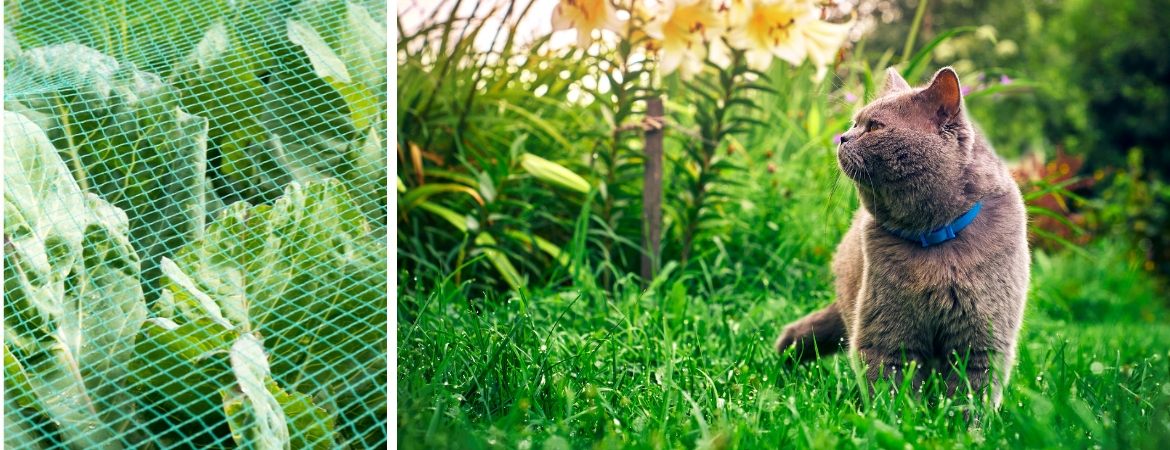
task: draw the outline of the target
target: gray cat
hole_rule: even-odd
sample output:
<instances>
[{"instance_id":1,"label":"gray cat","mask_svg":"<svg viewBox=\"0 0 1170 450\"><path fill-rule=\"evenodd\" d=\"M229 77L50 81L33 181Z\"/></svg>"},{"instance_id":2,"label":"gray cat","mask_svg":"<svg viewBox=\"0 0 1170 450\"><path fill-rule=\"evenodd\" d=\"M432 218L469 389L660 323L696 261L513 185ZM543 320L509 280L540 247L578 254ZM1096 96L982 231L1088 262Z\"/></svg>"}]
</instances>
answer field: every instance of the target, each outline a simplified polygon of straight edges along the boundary
<instances>
[{"instance_id":1,"label":"gray cat","mask_svg":"<svg viewBox=\"0 0 1170 450\"><path fill-rule=\"evenodd\" d=\"M938 71L926 88L912 88L893 68L887 71L885 86L877 99L856 113L853 128L843 135L838 150L839 167L855 184L862 204L834 256L837 301L785 327L775 346L781 353L792 347L803 361L847 347L854 362L866 362L866 376L871 383L884 375L899 384L907 361L916 361L919 369L912 384L916 389L932 369L946 375L949 396L961 388L959 368L963 363L970 389L978 396L991 380L991 402L998 408L1012 366L1027 293L1030 257L1026 236L1026 214L1020 191L1003 164L965 115L958 77L950 67Z\"/></svg>"}]
</instances>

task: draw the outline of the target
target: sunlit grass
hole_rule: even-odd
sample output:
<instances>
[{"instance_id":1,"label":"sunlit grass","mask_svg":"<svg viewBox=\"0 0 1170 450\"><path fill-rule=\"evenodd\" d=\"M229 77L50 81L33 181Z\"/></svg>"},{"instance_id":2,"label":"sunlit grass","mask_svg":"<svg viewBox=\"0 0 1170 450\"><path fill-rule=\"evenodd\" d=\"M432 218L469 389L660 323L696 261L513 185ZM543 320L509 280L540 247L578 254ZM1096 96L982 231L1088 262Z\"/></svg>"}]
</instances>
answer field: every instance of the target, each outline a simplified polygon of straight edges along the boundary
<instances>
[{"instance_id":1,"label":"sunlit grass","mask_svg":"<svg viewBox=\"0 0 1170 450\"><path fill-rule=\"evenodd\" d=\"M703 447L825 448L830 447L933 448L979 445L991 447L1053 447L1154 448L1168 433L1170 394L1170 326L1163 324L1080 324L1053 320L1034 314L1027 318L1014 371L1001 410L992 413L976 402L981 422L973 427L964 422L961 403L942 397L928 385L923 394L876 395L867 409L845 356L832 356L788 370L770 347L781 326L798 315L792 303L806 303L808 298L785 298L764 287L713 296L696 294L681 283L641 294L631 278L608 297L599 292L550 291L525 299L471 297L449 285L423 298L399 297L399 443L408 449L434 446L532 448L564 442L573 448L588 447L594 442L646 448ZM403 314L415 302L426 303L417 315Z\"/></svg>"}]
</instances>

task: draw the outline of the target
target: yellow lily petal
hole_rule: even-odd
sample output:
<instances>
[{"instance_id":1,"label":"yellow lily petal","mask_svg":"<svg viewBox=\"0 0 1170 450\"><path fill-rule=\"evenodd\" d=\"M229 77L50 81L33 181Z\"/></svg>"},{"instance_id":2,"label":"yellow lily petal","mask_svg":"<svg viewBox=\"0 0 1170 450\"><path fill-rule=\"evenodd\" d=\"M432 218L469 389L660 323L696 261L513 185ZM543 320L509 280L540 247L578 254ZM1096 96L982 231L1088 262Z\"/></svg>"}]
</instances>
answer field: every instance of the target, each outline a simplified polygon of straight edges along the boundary
<instances>
[{"instance_id":1,"label":"yellow lily petal","mask_svg":"<svg viewBox=\"0 0 1170 450\"><path fill-rule=\"evenodd\" d=\"M731 65L731 50L724 42L722 38L717 38L712 40L708 51L708 59L709 59L718 66L725 69Z\"/></svg>"},{"instance_id":2,"label":"yellow lily petal","mask_svg":"<svg viewBox=\"0 0 1170 450\"><path fill-rule=\"evenodd\" d=\"M663 57L660 68L663 74L668 74L679 69L682 76L688 79L695 74L701 72L707 55L707 45L719 37L725 27L722 15L711 4L709 0L666 0L663 4L662 13L652 26L648 26L648 35L658 34L662 36Z\"/></svg>"},{"instance_id":3,"label":"yellow lily petal","mask_svg":"<svg viewBox=\"0 0 1170 450\"><path fill-rule=\"evenodd\" d=\"M554 8L551 20L553 31L576 29L578 33L578 47L587 48L592 44L591 34L593 30L600 29L621 33L622 29L622 22L617 16L617 12L610 0L563 0Z\"/></svg>"},{"instance_id":4,"label":"yellow lily petal","mask_svg":"<svg viewBox=\"0 0 1170 450\"><path fill-rule=\"evenodd\" d=\"M818 20L809 22L803 29L808 56L817 69L816 80L821 80L827 71L826 66L832 62L840 48L848 37L849 32L855 23L853 18L848 23L835 24Z\"/></svg>"}]
</instances>

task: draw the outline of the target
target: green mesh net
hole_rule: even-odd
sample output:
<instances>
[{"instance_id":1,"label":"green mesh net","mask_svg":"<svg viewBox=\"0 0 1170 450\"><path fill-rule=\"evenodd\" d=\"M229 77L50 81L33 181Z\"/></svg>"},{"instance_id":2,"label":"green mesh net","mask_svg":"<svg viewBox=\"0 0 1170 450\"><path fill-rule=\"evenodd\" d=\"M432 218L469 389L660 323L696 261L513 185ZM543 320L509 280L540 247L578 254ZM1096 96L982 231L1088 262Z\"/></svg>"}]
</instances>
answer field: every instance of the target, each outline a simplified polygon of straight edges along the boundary
<instances>
[{"instance_id":1,"label":"green mesh net","mask_svg":"<svg viewBox=\"0 0 1170 450\"><path fill-rule=\"evenodd\" d=\"M236 0L6 0L4 8L4 425L6 449L231 448L385 448L387 415L386 2L334 0L270 1Z\"/></svg>"}]
</instances>

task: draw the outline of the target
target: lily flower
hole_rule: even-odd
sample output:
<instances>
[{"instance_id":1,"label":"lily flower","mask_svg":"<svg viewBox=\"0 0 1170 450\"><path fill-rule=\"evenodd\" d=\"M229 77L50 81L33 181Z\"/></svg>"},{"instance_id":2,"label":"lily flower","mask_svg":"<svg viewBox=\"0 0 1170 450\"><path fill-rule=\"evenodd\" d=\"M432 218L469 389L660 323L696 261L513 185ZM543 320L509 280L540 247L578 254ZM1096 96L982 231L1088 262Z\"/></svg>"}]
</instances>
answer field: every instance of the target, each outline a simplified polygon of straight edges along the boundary
<instances>
[{"instance_id":1,"label":"lily flower","mask_svg":"<svg viewBox=\"0 0 1170 450\"><path fill-rule=\"evenodd\" d=\"M663 53L659 68L664 75L678 70L685 80L702 71L707 54L707 47L714 39L718 39L725 27L721 14L711 6L709 0L665 0L657 19L647 24L644 31L649 36L661 41Z\"/></svg>"},{"instance_id":2,"label":"lily flower","mask_svg":"<svg viewBox=\"0 0 1170 450\"><path fill-rule=\"evenodd\" d=\"M807 52L817 71L814 77L817 81L823 79L827 71L827 65L832 62L847 38L850 31L854 24L852 16L849 22L838 24L817 20L806 23L802 30L804 35Z\"/></svg>"},{"instance_id":3,"label":"lily flower","mask_svg":"<svg viewBox=\"0 0 1170 450\"><path fill-rule=\"evenodd\" d=\"M784 60L795 66L800 65L807 57L817 68L816 79L823 78L828 64L844 42L853 24L852 20L843 24L833 24L819 19L819 9L809 0L735 0L729 10L729 26L728 41L734 47L744 50L749 67L758 70L766 70L774 57Z\"/></svg>"},{"instance_id":4,"label":"lily flower","mask_svg":"<svg viewBox=\"0 0 1170 450\"><path fill-rule=\"evenodd\" d=\"M648 33L646 30L648 24L652 24L660 16L657 8L647 5L645 1L641 0L634 0L630 19L627 23L629 37L629 41L634 44L643 47L649 54L656 54L662 47L660 31L655 32L656 28Z\"/></svg>"},{"instance_id":5,"label":"lily flower","mask_svg":"<svg viewBox=\"0 0 1170 450\"><path fill-rule=\"evenodd\" d=\"M578 46L583 49L587 49L593 42L591 35L592 31L596 29L609 30L619 34L623 31L621 22L618 18L616 8L609 0L561 0L554 10L551 19L553 31L576 29L578 34Z\"/></svg>"},{"instance_id":6,"label":"lily flower","mask_svg":"<svg viewBox=\"0 0 1170 450\"><path fill-rule=\"evenodd\" d=\"M725 14L725 22L729 27L735 24L741 24L747 21L751 12L750 0L729 0L721 5L719 11ZM724 29L725 35L713 40L710 47L708 58L718 66L724 69L728 68L731 64L732 49L725 44L726 34L730 29Z\"/></svg>"},{"instance_id":7,"label":"lily flower","mask_svg":"<svg viewBox=\"0 0 1170 450\"><path fill-rule=\"evenodd\" d=\"M809 2L798 0L749 0L732 9L737 21L731 24L728 40L732 46L744 50L749 67L758 70L764 70L770 65L773 57L777 57L795 65L800 65L807 56L807 50L804 40L804 35L800 29L805 23L816 20L818 15Z\"/></svg>"}]
</instances>

